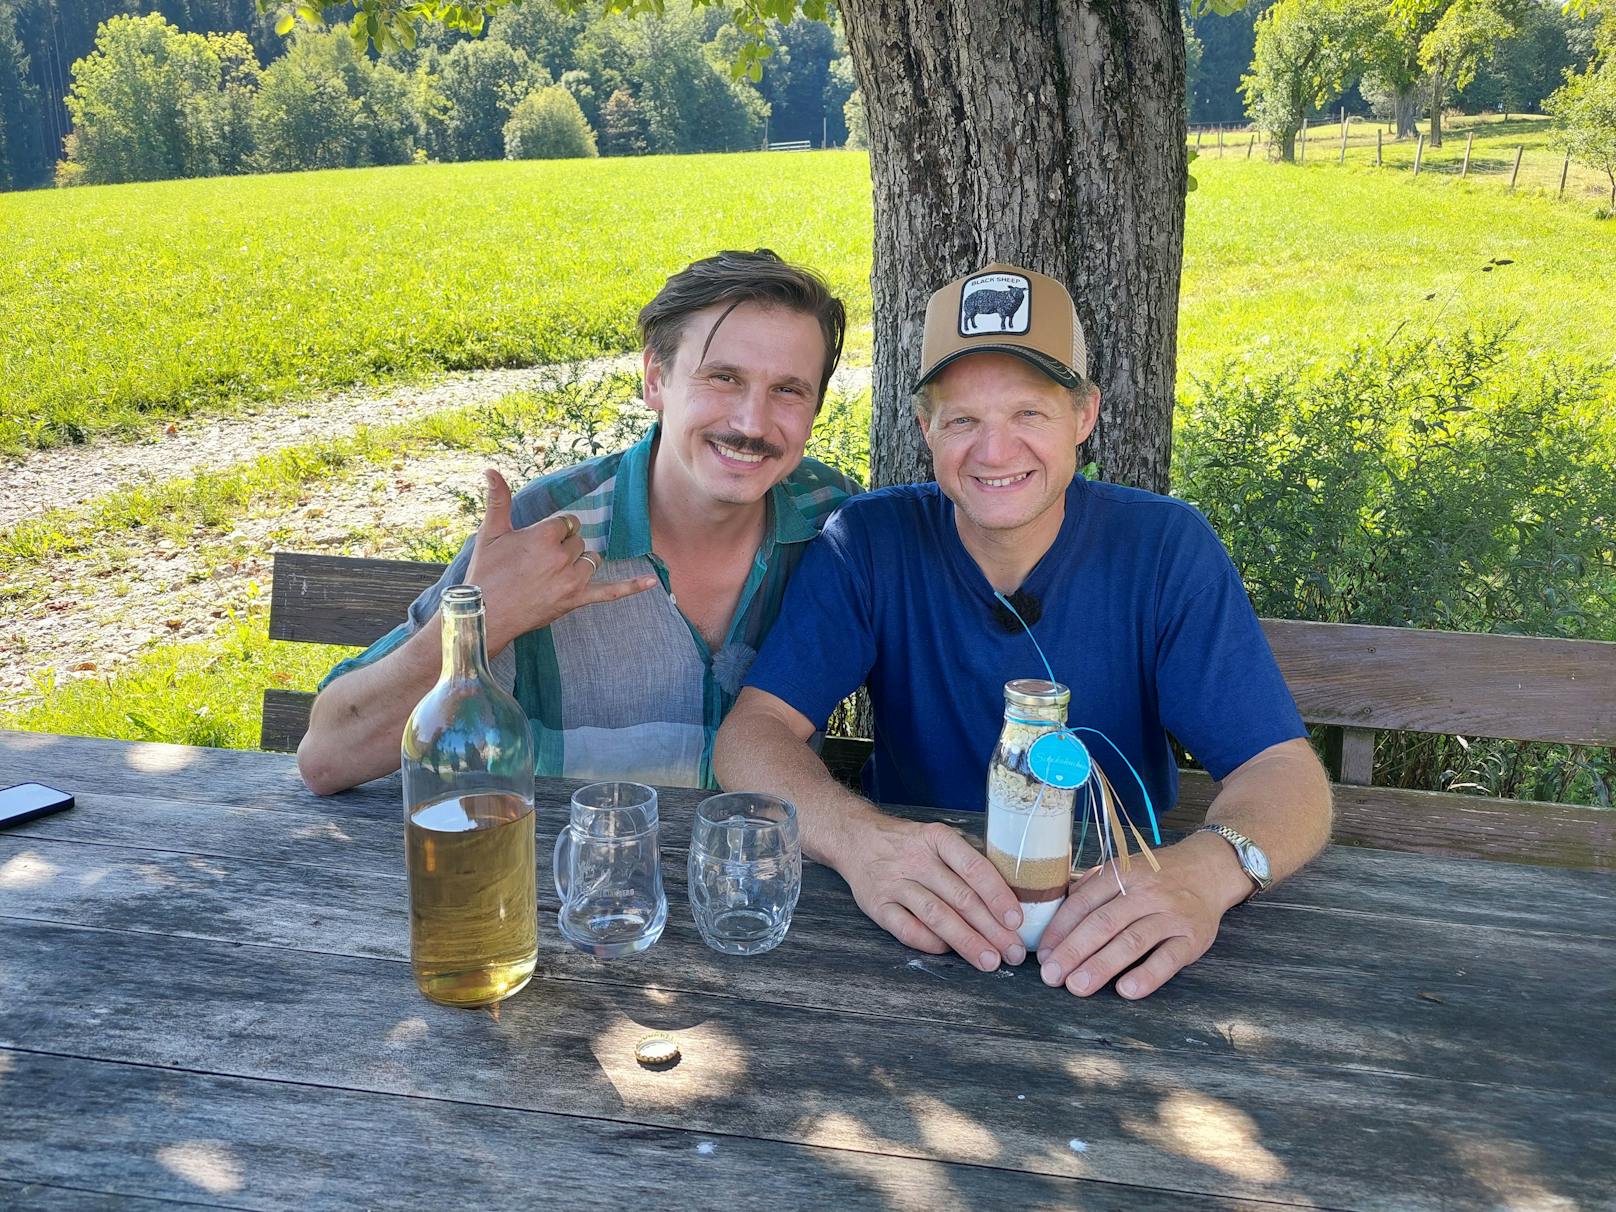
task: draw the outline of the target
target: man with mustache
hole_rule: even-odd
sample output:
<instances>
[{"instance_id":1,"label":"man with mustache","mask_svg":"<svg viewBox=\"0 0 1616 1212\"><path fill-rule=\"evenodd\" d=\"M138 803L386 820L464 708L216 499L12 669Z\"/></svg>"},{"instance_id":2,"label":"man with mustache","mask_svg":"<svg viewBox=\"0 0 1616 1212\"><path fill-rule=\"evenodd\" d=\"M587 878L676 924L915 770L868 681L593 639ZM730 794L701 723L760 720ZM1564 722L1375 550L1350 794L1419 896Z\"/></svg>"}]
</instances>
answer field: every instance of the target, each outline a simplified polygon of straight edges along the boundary
<instances>
[{"instance_id":1,"label":"man with mustache","mask_svg":"<svg viewBox=\"0 0 1616 1212\"><path fill-rule=\"evenodd\" d=\"M407 715L439 676L441 654L436 615L442 590L463 583L482 587L490 668L522 705L534 727L540 775L712 787L712 740L777 612L786 582L824 520L859 486L802 452L841 352L845 310L816 274L760 251L719 253L675 274L640 314L645 402L659 417L651 432L633 447L539 478L513 496L499 472L488 470L486 519L436 584L412 603L407 620L325 678L297 756L309 789L325 795L395 771Z\"/></svg>"},{"instance_id":2,"label":"man with mustache","mask_svg":"<svg viewBox=\"0 0 1616 1212\"><path fill-rule=\"evenodd\" d=\"M889 487L852 499L826 526L792 584L778 625L720 735L715 762L725 787L766 789L797 804L804 853L840 871L864 912L906 944L933 954L952 950L985 972L1026 959L1019 899L993 864L953 829L883 814L881 801L981 813L988 767L1002 724L1007 680L1044 677L1030 631L1071 693L1069 723L1099 731L1127 755L1128 765L1089 732L1082 735L1138 825L1146 823L1136 770L1159 815L1173 805L1177 780L1170 733L1222 784L1202 830L1156 852L1160 872L1139 861L1125 878L1103 869L1077 879L1036 943L1041 980L1086 997L1112 982L1124 998L1146 997L1209 948L1225 912L1302 867L1329 837L1331 792L1234 566L1205 519L1186 502L1077 475L1077 451L1097 423L1100 394L1089 378L1084 336L1069 294L1059 281L1014 265L990 265L935 292L928 307L913 408L935 465L935 483ZM862 683L868 687L875 715L875 753L864 771L865 799L837 785L806 743L839 701ZM974 323L990 310L1000 323Z\"/></svg>"}]
</instances>

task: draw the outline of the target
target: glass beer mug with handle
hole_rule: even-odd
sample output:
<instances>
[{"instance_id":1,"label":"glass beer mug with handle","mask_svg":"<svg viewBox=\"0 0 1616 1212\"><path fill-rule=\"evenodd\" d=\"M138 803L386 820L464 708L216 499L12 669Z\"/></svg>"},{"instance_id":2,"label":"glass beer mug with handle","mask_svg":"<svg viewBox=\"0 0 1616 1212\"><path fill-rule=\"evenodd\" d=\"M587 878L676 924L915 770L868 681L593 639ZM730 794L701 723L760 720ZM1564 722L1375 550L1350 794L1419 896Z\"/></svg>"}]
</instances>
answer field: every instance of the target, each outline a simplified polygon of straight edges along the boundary
<instances>
[{"instance_id":1,"label":"glass beer mug with handle","mask_svg":"<svg viewBox=\"0 0 1616 1212\"><path fill-rule=\"evenodd\" d=\"M599 782L579 788L572 797L569 824L559 831L553 859L553 875L561 903L557 921L562 935L578 949L602 959L623 957L646 949L657 941L666 925L667 903L660 866L657 794L654 788L635 782Z\"/></svg>"},{"instance_id":2,"label":"glass beer mug with handle","mask_svg":"<svg viewBox=\"0 0 1616 1212\"><path fill-rule=\"evenodd\" d=\"M420 991L435 1001L458 1006L490 1005L514 994L528 983L537 965L537 937L534 805L535 748L529 723L519 704L494 681L487 664L482 593L472 585L446 589L441 600L443 667L438 682L419 703L406 724L401 745L413 972Z\"/></svg>"}]
</instances>

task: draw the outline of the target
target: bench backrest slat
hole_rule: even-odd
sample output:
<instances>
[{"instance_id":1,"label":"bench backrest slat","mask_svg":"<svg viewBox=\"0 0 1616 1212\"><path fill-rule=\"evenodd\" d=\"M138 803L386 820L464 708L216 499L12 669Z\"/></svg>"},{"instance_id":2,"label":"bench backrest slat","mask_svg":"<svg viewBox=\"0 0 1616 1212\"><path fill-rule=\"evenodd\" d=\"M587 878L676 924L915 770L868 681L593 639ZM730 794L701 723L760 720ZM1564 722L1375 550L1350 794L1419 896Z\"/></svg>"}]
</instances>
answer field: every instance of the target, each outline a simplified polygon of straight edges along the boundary
<instances>
[{"instance_id":1,"label":"bench backrest slat","mask_svg":"<svg viewBox=\"0 0 1616 1212\"><path fill-rule=\"evenodd\" d=\"M1367 729L1427 732L1605 746L1616 744L1616 643L1264 619L1263 626L1304 719L1309 722Z\"/></svg>"},{"instance_id":2,"label":"bench backrest slat","mask_svg":"<svg viewBox=\"0 0 1616 1212\"><path fill-rule=\"evenodd\" d=\"M411 602L439 579L445 565L425 563L289 553L274 554L269 633L270 639L366 647L402 621Z\"/></svg>"}]
</instances>

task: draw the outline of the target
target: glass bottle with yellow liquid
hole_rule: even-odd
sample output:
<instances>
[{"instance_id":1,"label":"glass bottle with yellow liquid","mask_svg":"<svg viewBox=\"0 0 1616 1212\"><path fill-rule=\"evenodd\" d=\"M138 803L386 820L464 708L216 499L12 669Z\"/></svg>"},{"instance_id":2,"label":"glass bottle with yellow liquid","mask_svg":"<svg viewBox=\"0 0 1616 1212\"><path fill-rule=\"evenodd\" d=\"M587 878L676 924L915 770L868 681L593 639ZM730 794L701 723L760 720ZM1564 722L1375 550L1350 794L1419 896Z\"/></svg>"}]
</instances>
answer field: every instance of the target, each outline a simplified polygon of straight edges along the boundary
<instances>
[{"instance_id":1,"label":"glass bottle with yellow liquid","mask_svg":"<svg viewBox=\"0 0 1616 1212\"><path fill-rule=\"evenodd\" d=\"M529 723L518 703L495 682L487 663L482 594L474 585L446 589L441 600L443 667L439 681L417 706L405 726L401 749L413 972L420 991L435 1001L458 1006L490 1005L510 996L528 984L537 964L537 934L534 808L535 748Z\"/></svg>"}]
</instances>

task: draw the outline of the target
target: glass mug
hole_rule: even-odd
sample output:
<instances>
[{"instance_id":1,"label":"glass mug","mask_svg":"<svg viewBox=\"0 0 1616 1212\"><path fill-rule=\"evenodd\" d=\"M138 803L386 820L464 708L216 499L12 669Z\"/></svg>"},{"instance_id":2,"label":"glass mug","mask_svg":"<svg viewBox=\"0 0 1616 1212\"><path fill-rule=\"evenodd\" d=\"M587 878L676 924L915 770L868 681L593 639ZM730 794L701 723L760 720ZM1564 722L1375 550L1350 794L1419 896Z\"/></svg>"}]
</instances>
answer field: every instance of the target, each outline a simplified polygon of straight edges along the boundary
<instances>
[{"instance_id":1,"label":"glass mug","mask_svg":"<svg viewBox=\"0 0 1616 1212\"><path fill-rule=\"evenodd\" d=\"M802 863L799 831L794 805L780 797L751 793L729 793L708 797L697 808L688 861L688 883L692 913L701 936L708 946L724 954L753 955L769 951L785 939L801 889Z\"/></svg>"},{"instance_id":2,"label":"glass mug","mask_svg":"<svg viewBox=\"0 0 1616 1212\"><path fill-rule=\"evenodd\" d=\"M560 831L554 851L554 881L562 904L557 917L561 934L575 947L598 958L616 958L640 952L657 942L666 924L667 906L659 859L657 797L654 788L634 782L602 782L584 786L572 795L569 824Z\"/></svg>"}]
</instances>

